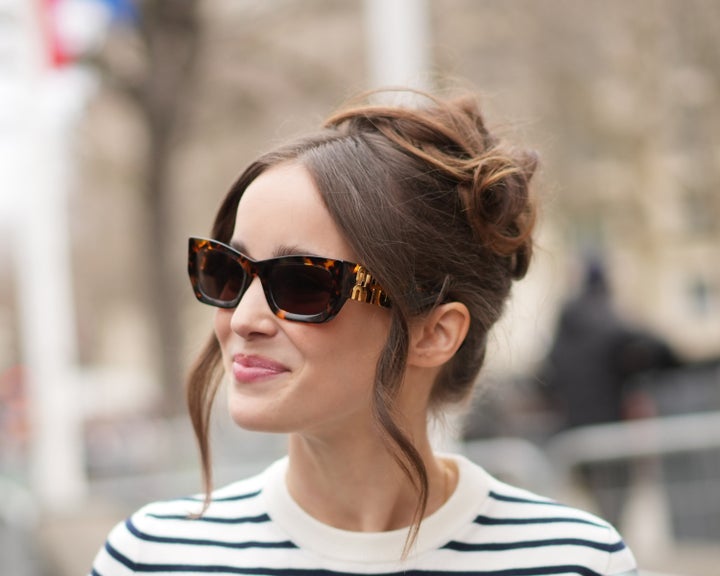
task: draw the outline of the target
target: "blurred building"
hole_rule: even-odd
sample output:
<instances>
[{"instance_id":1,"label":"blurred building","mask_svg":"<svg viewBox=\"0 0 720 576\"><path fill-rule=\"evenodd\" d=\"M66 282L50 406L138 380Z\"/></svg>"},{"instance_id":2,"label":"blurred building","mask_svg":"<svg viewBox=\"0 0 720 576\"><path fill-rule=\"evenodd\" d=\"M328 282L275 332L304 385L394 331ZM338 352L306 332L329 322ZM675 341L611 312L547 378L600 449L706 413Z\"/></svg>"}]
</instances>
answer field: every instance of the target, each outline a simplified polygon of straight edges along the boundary
<instances>
[{"instance_id":1,"label":"blurred building","mask_svg":"<svg viewBox=\"0 0 720 576\"><path fill-rule=\"evenodd\" d=\"M185 95L187 102L169 150L171 198L164 216L167 252L151 241L148 199L143 191L151 164L151 133L136 100L152 56L135 23L132 0L0 0L0 165L16 151L15 127L34 118L19 113L15 79L28 73L16 59L18 15L65 5L64 28L42 28L50 64L63 67L75 61L99 83L62 150L74 163L74 178L66 183L72 301L64 310L72 319L75 352L71 386L84 420L86 471L96 476L165 469L171 456L188 470L194 465L194 447L189 430L148 421L168 400L157 378L163 354L169 353L184 372L211 328L212 310L196 305L185 274L187 236L207 234L220 199L242 169L261 152L288 136L316 127L335 106L371 84L366 3L331 0L199 0L198 54ZM495 332L488 370L501 375L529 374L551 344L558 310L580 280L584 256L601 254L607 264L615 304L622 315L664 337L684 358L720 358L720 35L720 4L713 0L585 0L570 2L563 0L433 0L428 2L429 65L424 83L442 90L459 84L478 91L490 123L513 142L528 144L538 150L542 165L536 183L542 206L536 260L527 279L517 286L505 317ZM11 265L0 268L0 396L25 409L25 398L17 398L24 372L17 279ZM166 262L177 281L181 344L169 348L155 333L147 267ZM22 239L16 231L15 205L27 194L26 182L0 188L0 258L9 262ZM0 474L33 430L5 402L0 431L21 429L11 450L0 441ZM77 19L75 10L89 10L101 25L91 33L87 17ZM238 456L231 441L217 458L220 464ZM110 26L108 8L127 10ZM38 162L36 173L47 177L47 165ZM177 381L175 396L182 397L183 382ZM54 276L43 287L52 291ZM22 234L35 234L30 224Z\"/></svg>"},{"instance_id":2,"label":"blurred building","mask_svg":"<svg viewBox=\"0 0 720 576\"><path fill-rule=\"evenodd\" d=\"M459 0L436 3L438 60L444 70L468 78L489 96L494 109L503 104L499 116L517 121L539 151L544 168L542 189L544 233L540 237L538 290L532 297L540 310L549 305L554 315L559 297L575 289L587 254L605 256L617 305L623 315L659 333L688 358L720 357L720 260L720 136L720 46L712 24L720 21L720 7L711 2L553 2L485 2L481 4ZM545 327L534 329L543 341ZM526 313L524 324L532 323L532 316Z\"/></svg>"},{"instance_id":3,"label":"blurred building","mask_svg":"<svg viewBox=\"0 0 720 576\"><path fill-rule=\"evenodd\" d=\"M506 127L510 138L531 143L540 153L544 167L538 185L544 205L537 264L510 310L511 329L528 352L507 361L521 371L526 358L538 358L549 339L557 305L574 285L575 263L588 251L605 253L618 306L626 314L662 334L685 355L696 357L720 354L720 270L720 232L717 158L720 151L718 75L720 50L711 25L720 15L714 3L697 0L679 6L677 2L562 2L441 0L430 3L432 67L427 76L441 89L461 79L480 91L490 122ZM329 110L368 84L368 69L362 2L285 2L216 2L202 7L201 52L191 96L194 104L175 145L173 167L177 199L167 232L179 251L167 256L175 262L179 283L184 282L184 237L208 230L212 214L231 181L251 159L278 139L317 125ZM144 235L126 233L142 223L144 203L137 191L148 137L133 104L109 83L92 107L83 132L82 159L85 177L73 200L78 271L93 271L93 281L78 288L83 358L91 363L124 356L123 361L152 366L155 347L143 330L143 314L138 306L145 285L132 272ZM130 33L112 36L104 55L120 69L142 68L141 51ZM183 292L191 351L201 338L195 328L207 316L192 306L190 291ZM102 233L113 256L99 255L92 240Z\"/></svg>"},{"instance_id":4,"label":"blurred building","mask_svg":"<svg viewBox=\"0 0 720 576\"><path fill-rule=\"evenodd\" d=\"M430 64L426 81L442 90L459 83L478 90L491 124L537 149L543 162L537 185L543 207L536 262L527 280L519 284L506 318L495 333L496 369L523 373L540 359L550 342L559 305L574 288L581 259L588 251L605 255L618 309L634 321L656 331L688 358L720 356L720 162L720 43L713 27L720 18L720 6L712 0L609 2L435 0L429 3ZM200 3L199 51L187 97L192 104L182 118L171 151L172 202L165 217L169 252L159 255L148 239L148 203L141 191L148 167L149 131L124 81L141 78L147 66L147 48L133 25L114 27L90 65L104 78L74 139L78 173L69 198L78 354L87 401L103 419L117 412L128 415L163 402L155 375L164 345L153 335L144 262L166 260L177 278L183 346L170 351L185 370L210 328L210 312L195 304L185 276L185 239L190 234L206 234L221 197L246 164L281 138L317 126L325 115L349 96L369 86L364 3L327 0L223 1ZM14 321L14 295L0 282L0 316ZM3 366L19 361L15 352Z\"/></svg>"}]
</instances>

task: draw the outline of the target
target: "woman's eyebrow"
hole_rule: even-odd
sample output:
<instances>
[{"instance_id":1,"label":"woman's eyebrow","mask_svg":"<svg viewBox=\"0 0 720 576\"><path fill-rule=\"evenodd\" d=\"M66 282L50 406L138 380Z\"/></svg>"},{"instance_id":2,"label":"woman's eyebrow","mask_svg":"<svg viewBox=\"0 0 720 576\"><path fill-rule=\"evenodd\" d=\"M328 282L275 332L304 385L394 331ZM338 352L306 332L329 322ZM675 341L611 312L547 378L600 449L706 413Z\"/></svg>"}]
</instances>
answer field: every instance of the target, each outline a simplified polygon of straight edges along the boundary
<instances>
[{"instance_id":1,"label":"woman's eyebrow","mask_svg":"<svg viewBox=\"0 0 720 576\"><path fill-rule=\"evenodd\" d=\"M245 245L241 242L236 240L231 240L229 244L233 249L243 254L246 254L246 249Z\"/></svg>"},{"instance_id":2,"label":"woman's eyebrow","mask_svg":"<svg viewBox=\"0 0 720 576\"><path fill-rule=\"evenodd\" d=\"M273 249L272 257L278 257L298 255L321 257L320 255L311 250L305 249L297 245L290 245L282 244ZM245 244L243 242L236 240L231 240L230 245L232 248L245 255L252 258L250 254L247 253Z\"/></svg>"},{"instance_id":3,"label":"woman's eyebrow","mask_svg":"<svg viewBox=\"0 0 720 576\"><path fill-rule=\"evenodd\" d=\"M273 256L276 257L289 256L296 255L319 256L319 254L307 249L301 247L296 245L280 245L273 250Z\"/></svg>"}]
</instances>

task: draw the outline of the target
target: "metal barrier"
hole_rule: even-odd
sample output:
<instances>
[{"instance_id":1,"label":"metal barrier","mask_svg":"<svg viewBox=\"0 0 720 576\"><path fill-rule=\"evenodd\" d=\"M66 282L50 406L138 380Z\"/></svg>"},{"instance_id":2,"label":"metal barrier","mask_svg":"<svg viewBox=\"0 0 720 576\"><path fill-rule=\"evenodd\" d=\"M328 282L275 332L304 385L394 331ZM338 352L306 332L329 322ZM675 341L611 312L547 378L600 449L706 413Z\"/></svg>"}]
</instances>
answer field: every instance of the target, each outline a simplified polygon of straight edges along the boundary
<instances>
[{"instance_id":1,"label":"metal barrier","mask_svg":"<svg viewBox=\"0 0 720 576\"><path fill-rule=\"evenodd\" d=\"M671 416L590 426L564 432L557 435L546 445L544 451L552 462L566 469L581 463L603 462L613 460L625 460L687 452L699 452L707 450L720 449L720 411Z\"/></svg>"},{"instance_id":2,"label":"metal barrier","mask_svg":"<svg viewBox=\"0 0 720 576\"><path fill-rule=\"evenodd\" d=\"M695 546L700 546L704 556L702 566L717 566L720 561L720 410L590 426L559 433L541 446L520 438L500 438L465 441L462 446L465 454L499 477L536 491L562 499L567 497L577 485L577 472L617 464L626 466L629 472L621 477L624 485L598 487L609 491L622 492L621 503L636 486L639 477L641 484L649 478L667 519L670 542L676 546L689 545L689 557L694 554ZM683 563L660 567L672 571L683 571ZM661 576L658 572L640 571L641 576Z\"/></svg>"},{"instance_id":3,"label":"metal barrier","mask_svg":"<svg viewBox=\"0 0 720 576\"><path fill-rule=\"evenodd\" d=\"M629 464L650 460L658 464L660 481L666 496L674 540L720 543L720 411L665 417L587 427L561 433L546 446L545 453L560 473L559 482L569 484L572 471L580 467L602 467L612 463ZM607 485L608 490L615 488Z\"/></svg>"}]
</instances>

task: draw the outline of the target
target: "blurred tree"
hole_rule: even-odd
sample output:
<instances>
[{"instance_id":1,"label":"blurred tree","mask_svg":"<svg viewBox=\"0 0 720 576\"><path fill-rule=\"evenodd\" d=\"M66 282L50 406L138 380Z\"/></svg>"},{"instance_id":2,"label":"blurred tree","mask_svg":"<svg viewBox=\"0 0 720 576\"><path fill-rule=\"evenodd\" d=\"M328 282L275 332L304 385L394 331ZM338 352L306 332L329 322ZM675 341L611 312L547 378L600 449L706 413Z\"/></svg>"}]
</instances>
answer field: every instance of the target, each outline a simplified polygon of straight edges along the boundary
<instances>
[{"instance_id":1,"label":"blurred tree","mask_svg":"<svg viewBox=\"0 0 720 576\"><path fill-rule=\"evenodd\" d=\"M171 178L173 156L181 133L186 127L183 122L193 81L201 28L197 0L143 0L139 4L135 31L137 60L128 66L128 62L106 57L98 63L107 84L129 96L143 119L147 132L147 150L142 194L146 218L142 229L144 253L137 256L138 268L145 267L142 271L147 319L153 330L159 351L158 376L162 389L161 411L168 415L176 414L182 408L182 367L178 360L182 344L181 337L177 272L171 264L168 242L175 202Z\"/></svg>"},{"instance_id":2,"label":"blurred tree","mask_svg":"<svg viewBox=\"0 0 720 576\"><path fill-rule=\"evenodd\" d=\"M139 102L147 123L149 134L149 152L146 165L145 196L148 212L147 233L156 258L141 259L148 267L147 276L153 289L148 290L151 317L155 320L160 352L160 377L166 411L172 413L178 412L182 405L181 383L182 379L181 365L178 359L182 343L179 322L179 305L177 293L177 279L169 262L167 241L169 224L168 219L172 213L171 162L174 141L180 128L180 119L186 108L198 48L199 20L196 0L145 0L141 5L141 31L147 51L148 63Z\"/></svg>"}]
</instances>

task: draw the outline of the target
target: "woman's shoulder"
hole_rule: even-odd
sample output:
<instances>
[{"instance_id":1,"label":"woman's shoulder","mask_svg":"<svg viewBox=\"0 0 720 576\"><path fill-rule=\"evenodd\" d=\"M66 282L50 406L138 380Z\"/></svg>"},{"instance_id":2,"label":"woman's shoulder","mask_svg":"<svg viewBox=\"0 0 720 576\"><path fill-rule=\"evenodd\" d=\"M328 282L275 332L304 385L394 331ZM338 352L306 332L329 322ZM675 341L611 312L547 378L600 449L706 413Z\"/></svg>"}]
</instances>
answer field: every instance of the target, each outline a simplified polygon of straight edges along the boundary
<instances>
[{"instance_id":1,"label":"woman's shoulder","mask_svg":"<svg viewBox=\"0 0 720 576\"><path fill-rule=\"evenodd\" d=\"M124 570L135 571L140 564L152 566L191 560L200 546L218 549L232 548L234 542L241 542L268 529L270 524L262 494L265 478L264 472L259 475L232 483L213 491L206 508L204 495L199 494L186 497L152 502L142 507L114 527L96 558L93 567L97 574L122 574Z\"/></svg>"},{"instance_id":2,"label":"woman's shoulder","mask_svg":"<svg viewBox=\"0 0 720 576\"><path fill-rule=\"evenodd\" d=\"M517 525L528 524L568 524L585 527L592 531L598 530L604 533L615 530L608 522L592 513L566 503L561 500L539 494L531 490L514 485L490 476L486 510L497 520Z\"/></svg>"},{"instance_id":3,"label":"woman's shoulder","mask_svg":"<svg viewBox=\"0 0 720 576\"><path fill-rule=\"evenodd\" d=\"M212 491L206 503L205 494L198 494L177 498L152 502L137 510L127 521L134 522L145 522L155 520L175 520L184 521L201 520L210 521L214 518L220 521L224 519L229 520L241 514L251 513L255 511L259 512L263 506L260 496L264 487L267 470L254 476L227 484Z\"/></svg>"},{"instance_id":4,"label":"woman's shoulder","mask_svg":"<svg viewBox=\"0 0 720 576\"><path fill-rule=\"evenodd\" d=\"M473 463L466 461L464 468L469 469L481 485L484 497L481 504L476 510L472 526L456 544L458 550L482 552L508 553L512 554L522 551L536 561L553 566L561 550L563 558L574 559L573 563L594 570L599 574L618 574L635 569L635 561L632 553L617 530L609 523L593 514L550 497L540 495L531 490L513 485L492 476Z\"/></svg>"},{"instance_id":5,"label":"woman's shoulder","mask_svg":"<svg viewBox=\"0 0 720 576\"><path fill-rule=\"evenodd\" d=\"M557 523L581 525L587 527L592 530L597 529L604 531L613 528L608 522L590 512L586 511L550 497L540 495L532 491L509 484L498 479L491 483L491 488L488 494L488 511L492 512L499 518L504 518L509 522L520 525L524 519L528 524L548 524Z\"/></svg>"},{"instance_id":6,"label":"woman's shoulder","mask_svg":"<svg viewBox=\"0 0 720 576\"><path fill-rule=\"evenodd\" d=\"M499 522L503 517L508 523L519 524L521 519L525 517L528 521L551 522L555 518L566 518L574 522L606 529L611 525L593 514L566 504L559 500L549 496L542 495L532 490L507 482L492 475L479 465L463 456L454 455L453 458L459 467L465 490L481 492L482 510L496 514Z\"/></svg>"}]
</instances>

